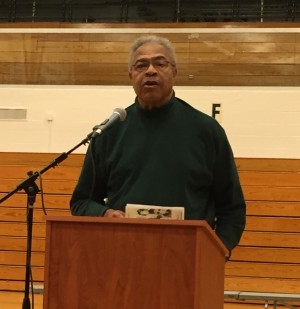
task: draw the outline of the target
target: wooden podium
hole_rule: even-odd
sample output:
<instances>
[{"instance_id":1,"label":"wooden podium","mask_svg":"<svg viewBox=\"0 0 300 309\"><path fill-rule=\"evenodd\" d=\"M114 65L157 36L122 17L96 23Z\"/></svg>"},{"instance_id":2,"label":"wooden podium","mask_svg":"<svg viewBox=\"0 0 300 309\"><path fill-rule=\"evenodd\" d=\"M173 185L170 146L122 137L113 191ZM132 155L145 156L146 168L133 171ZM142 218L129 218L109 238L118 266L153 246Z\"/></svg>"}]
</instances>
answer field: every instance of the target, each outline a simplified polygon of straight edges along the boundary
<instances>
[{"instance_id":1,"label":"wooden podium","mask_svg":"<svg viewBox=\"0 0 300 309\"><path fill-rule=\"evenodd\" d=\"M225 255L227 251L224 246L205 221L198 221L145 219L115 219L92 217L47 217L44 304L43 309L219 309L223 308Z\"/></svg>"}]
</instances>

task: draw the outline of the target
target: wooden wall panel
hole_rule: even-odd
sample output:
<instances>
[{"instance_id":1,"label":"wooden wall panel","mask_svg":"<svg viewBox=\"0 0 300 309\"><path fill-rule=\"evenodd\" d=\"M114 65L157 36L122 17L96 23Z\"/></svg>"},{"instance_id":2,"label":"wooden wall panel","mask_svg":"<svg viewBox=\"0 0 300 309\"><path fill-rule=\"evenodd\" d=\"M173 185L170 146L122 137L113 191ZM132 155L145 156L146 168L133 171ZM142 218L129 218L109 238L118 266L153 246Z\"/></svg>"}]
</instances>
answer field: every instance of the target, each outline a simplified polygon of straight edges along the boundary
<instances>
[{"instance_id":1,"label":"wooden wall panel","mask_svg":"<svg viewBox=\"0 0 300 309\"><path fill-rule=\"evenodd\" d=\"M221 25L200 23L190 24L158 24L162 28L169 27L174 30L169 33L161 33L157 25L149 24L123 25L101 24L85 25L79 24L70 26L74 28L90 27L91 31L86 33L42 33L22 33L22 29L35 27L48 28L58 26L62 28L69 25L55 24L25 24L21 25L13 24L19 28L20 33L0 33L0 82L5 84L100 85L130 85L127 72L128 50L131 42L143 33L126 33L127 28L137 29L150 27L152 33L165 36L172 41L177 52L178 72L177 85L198 86L300 86L300 34L289 29L296 24L290 23L270 24L261 31L262 27L259 23L247 24L243 23L234 25L235 28L242 28L242 32L218 32L218 28L229 26ZM111 29L118 27L124 28L124 33L112 33ZM105 28L106 33L93 33L96 28ZM283 32L272 31L277 28L286 28ZM0 28L8 28L8 24L1 24ZM207 28L217 31L203 32ZM196 28L200 31L188 31ZM247 29L258 30L254 32Z\"/></svg>"},{"instance_id":2,"label":"wooden wall panel","mask_svg":"<svg viewBox=\"0 0 300 309\"><path fill-rule=\"evenodd\" d=\"M233 251L231 258L236 261L259 262L264 262L272 264L270 263L284 263L295 264L299 263L300 259L300 249L289 249L289 250L281 248L252 247L240 246Z\"/></svg>"},{"instance_id":3,"label":"wooden wall panel","mask_svg":"<svg viewBox=\"0 0 300 309\"><path fill-rule=\"evenodd\" d=\"M299 248L300 240L300 232L294 233L288 232L286 233L270 231L248 231L246 230L243 234L239 245L242 246L260 247L271 248Z\"/></svg>"}]
</instances>

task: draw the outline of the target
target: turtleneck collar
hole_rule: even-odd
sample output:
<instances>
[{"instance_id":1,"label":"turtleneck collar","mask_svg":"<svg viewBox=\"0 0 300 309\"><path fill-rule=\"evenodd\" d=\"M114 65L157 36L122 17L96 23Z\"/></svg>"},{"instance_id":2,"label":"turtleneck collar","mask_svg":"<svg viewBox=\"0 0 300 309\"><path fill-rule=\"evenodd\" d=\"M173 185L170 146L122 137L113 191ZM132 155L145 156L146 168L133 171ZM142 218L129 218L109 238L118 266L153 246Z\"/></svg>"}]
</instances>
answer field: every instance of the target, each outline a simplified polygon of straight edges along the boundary
<instances>
[{"instance_id":1,"label":"turtleneck collar","mask_svg":"<svg viewBox=\"0 0 300 309\"><path fill-rule=\"evenodd\" d=\"M136 107L139 113L144 116L148 117L152 117L165 114L171 109L175 102L175 94L173 91L173 94L170 100L168 101L163 105L161 107L149 109L143 108L138 101L138 99L136 96L135 103Z\"/></svg>"}]
</instances>

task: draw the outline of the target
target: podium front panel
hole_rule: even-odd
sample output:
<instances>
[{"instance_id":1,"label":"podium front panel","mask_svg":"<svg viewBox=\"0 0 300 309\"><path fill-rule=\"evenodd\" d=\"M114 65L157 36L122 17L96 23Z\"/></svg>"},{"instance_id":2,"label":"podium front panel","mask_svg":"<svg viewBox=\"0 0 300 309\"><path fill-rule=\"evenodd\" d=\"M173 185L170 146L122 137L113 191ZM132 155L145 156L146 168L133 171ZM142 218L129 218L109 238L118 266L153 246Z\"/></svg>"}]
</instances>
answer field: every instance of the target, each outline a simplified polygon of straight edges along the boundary
<instances>
[{"instance_id":1,"label":"podium front panel","mask_svg":"<svg viewBox=\"0 0 300 309\"><path fill-rule=\"evenodd\" d=\"M190 309L211 308L218 309L223 307L224 276L224 263L220 262L224 260L224 253L211 238L206 225L183 224L183 222L160 222L164 220L150 220L91 218L52 219L47 220L47 230L45 276L45 290L44 309L142 309ZM216 304L218 298L220 305Z\"/></svg>"}]
</instances>

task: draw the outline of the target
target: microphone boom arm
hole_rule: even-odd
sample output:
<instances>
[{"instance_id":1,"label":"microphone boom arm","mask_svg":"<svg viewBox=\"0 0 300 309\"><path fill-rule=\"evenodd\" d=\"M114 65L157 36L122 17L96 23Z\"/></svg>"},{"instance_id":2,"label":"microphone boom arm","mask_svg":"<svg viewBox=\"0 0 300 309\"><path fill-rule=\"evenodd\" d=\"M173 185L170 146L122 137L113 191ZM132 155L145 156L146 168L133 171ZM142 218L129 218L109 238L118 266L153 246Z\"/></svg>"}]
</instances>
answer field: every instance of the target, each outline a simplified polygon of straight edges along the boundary
<instances>
[{"instance_id":1,"label":"microphone boom arm","mask_svg":"<svg viewBox=\"0 0 300 309\"><path fill-rule=\"evenodd\" d=\"M37 172L28 172L28 178L27 178L17 185L15 189L14 189L10 192L0 199L0 204L6 200L17 192L23 189L26 191L28 187L32 186L32 185L40 175L41 175L47 171L51 168L55 168L57 166L66 159L67 159L69 155L79 147L88 143L92 137L93 131L84 139L70 150L62 153L45 167L39 171Z\"/></svg>"}]
</instances>

